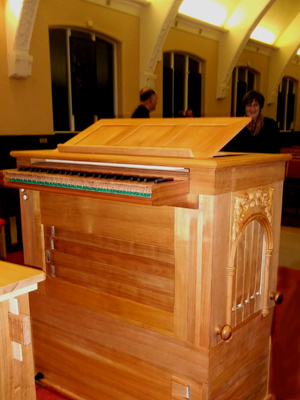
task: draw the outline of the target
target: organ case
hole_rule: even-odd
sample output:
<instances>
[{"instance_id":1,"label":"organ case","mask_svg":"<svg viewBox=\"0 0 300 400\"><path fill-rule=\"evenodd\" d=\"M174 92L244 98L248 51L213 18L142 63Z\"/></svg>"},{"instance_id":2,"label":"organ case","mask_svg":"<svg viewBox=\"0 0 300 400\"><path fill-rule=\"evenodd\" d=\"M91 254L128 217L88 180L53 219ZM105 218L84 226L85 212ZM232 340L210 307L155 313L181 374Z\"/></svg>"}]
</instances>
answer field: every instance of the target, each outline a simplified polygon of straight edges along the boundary
<instances>
[{"instance_id":1,"label":"organ case","mask_svg":"<svg viewBox=\"0 0 300 400\"><path fill-rule=\"evenodd\" d=\"M125 400L197 400L272 399L268 389L272 319L275 301L280 302L280 295L276 290L281 211L282 188L288 155L239 154L219 153L220 149L248 123L248 118L195 118L197 119L101 120L55 150L12 152L17 159L18 170L3 171L4 186L20 188L25 263L46 270L47 280L30 296L36 370L44 374L46 383L62 390L75 398Z\"/></svg>"}]
</instances>

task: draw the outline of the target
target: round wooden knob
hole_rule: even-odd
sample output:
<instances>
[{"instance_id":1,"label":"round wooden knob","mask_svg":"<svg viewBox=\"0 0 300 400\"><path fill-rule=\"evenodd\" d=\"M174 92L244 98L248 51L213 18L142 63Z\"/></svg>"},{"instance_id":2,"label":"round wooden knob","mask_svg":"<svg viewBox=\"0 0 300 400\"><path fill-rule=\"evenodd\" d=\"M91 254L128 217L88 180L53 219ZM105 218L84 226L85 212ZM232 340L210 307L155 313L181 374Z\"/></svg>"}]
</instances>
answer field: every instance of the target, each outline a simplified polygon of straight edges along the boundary
<instances>
[{"instance_id":1,"label":"round wooden knob","mask_svg":"<svg viewBox=\"0 0 300 400\"><path fill-rule=\"evenodd\" d=\"M216 333L218 336L219 334L221 338L226 341L230 339L232 335L232 327L229 325L224 325L223 327L219 325L218 325L216 329Z\"/></svg>"},{"instance_id":2,"label":"round wooden knob","mask_svg":"<svg viewBox=\"0 0 300 400\"><path fill-rule=\"evenodd\" d=\"M270 298L272 301L273 299L276 304L281 304L281 303L283 300L283 294L279 291L276 292L271 292L270 294Z\"/></svg>"}]
</instances>

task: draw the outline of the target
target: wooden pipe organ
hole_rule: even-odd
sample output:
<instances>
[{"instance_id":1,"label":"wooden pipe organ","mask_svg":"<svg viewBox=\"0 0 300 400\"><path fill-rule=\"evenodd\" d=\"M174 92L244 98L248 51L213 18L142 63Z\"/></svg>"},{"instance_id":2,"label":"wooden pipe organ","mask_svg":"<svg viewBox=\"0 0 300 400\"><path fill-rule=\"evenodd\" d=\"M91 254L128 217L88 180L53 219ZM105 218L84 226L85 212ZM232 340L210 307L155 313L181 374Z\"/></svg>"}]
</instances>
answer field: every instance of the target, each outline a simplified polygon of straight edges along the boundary
<instances>
[{"instance_id":1,"label":"wooden pipe organ","mask_svg":"<svg viewBox=\"0 0 300 400\"><path fill-rule=\"evenodd\" d=\"M20 189L25 263L46 270L47 278L38 291L30 295L36 369L44 374L45 382L84 399L181 400L272 399L268 387L271 325L275 301L281 302L276 289L281 213L282 188L288 155L239 154L219 153L220 149L248 123L248 118L193 118L195 119L101 120L55 150L12 152L19 168L2 172L3 185Z\"/></svg>"}]
</instances>

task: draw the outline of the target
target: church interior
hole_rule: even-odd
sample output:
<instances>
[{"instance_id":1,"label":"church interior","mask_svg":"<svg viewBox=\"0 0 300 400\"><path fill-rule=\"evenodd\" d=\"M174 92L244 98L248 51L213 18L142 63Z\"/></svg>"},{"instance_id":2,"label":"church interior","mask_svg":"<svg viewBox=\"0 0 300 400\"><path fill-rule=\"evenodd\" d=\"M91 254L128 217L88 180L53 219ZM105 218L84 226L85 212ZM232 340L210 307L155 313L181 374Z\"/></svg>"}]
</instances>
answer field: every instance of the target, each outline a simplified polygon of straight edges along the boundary
<instances>
[{"instance_id":1,"label":"church interior","mask_svg":"<svg viewBox=\"0 0 300 400\"><path fill-rule=\"evenodd\" d=\"M0 0L0 116L0 214L1 236L0 302L1 322L9 312L9 321L4 322L0 342L9 360L0 365L0 398L4 400L22 399L129 400L298 400L300 395L299 321L296 298L300 285L300 2L295 0L46 0ZM264 95L263 117L274 119L278 126L280 154L222 154L222 149L246 124L240 99L251 89ZM84 178L61 177L61 171L75 171L78 166L87 176L104 171L110 180L135 172L153 181L162 180L162 185L144 181L145 193L140 194L137 182L133 188L113 186L110 192L80 183ZM145 87L154 88L158 101L148 120L132 122L130 117L140 102L139 91ZM45 174L51 163L51 183L37 183L28 176L40 166ZM27 269L20 283L6 282L11 276L10 264ZM194 118L178 118L189 110L193 110ZM12 300L6 292L17 292ZM121 190L131 190L128 197Z\"/></svg>"}]
</instances>

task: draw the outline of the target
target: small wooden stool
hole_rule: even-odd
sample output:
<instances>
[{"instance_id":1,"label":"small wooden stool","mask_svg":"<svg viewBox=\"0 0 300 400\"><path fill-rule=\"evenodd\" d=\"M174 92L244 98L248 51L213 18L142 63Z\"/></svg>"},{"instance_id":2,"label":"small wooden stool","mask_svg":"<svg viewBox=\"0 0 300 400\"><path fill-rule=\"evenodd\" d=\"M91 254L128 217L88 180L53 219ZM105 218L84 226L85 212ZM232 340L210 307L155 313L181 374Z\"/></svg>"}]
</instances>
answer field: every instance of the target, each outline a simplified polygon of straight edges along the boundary
<instances>
[{"instance_id":1,"label":"small wooden stool","mask_svg":"<svg viewBox=\"0 0 300 400\"><path fill-rule=\"evenodd\" d=\"M5 226L6 222L4 219L0 218L0 236L1 234L0 241L0 259L4 259L4 261L7 257L6 247L5 230Z\"/></svg>"}]
</instances>

